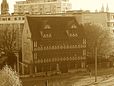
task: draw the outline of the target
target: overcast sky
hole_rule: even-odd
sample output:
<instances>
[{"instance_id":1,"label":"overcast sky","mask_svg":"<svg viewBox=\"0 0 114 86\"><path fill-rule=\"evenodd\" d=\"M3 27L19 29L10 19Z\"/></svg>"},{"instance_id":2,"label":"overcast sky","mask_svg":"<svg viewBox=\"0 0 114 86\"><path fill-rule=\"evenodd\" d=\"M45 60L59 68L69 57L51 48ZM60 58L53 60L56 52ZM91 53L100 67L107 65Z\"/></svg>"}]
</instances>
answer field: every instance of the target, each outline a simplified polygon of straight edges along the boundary
<instances>
[{"instance_id":1,"label":"overcast sky","mask_svg":"<svg viewBox=\"0 0 114 86\"><path fill-rule=\"evenodd\" d=\"M70 0L70 1L72 4L72 9L80 10L79 9L85 10L89 10L93 11L97 9L99 10L102 6L103 3L105 8L108 3L109 7L109 8L111 12L114 12L114 0ZM9 4L9 6L10 10L9 8L10 12L13 12L13 5L14 5L16 1L24 1L22 0L7 0ZM1 3L3 1L1 0L0 0Z\"/></svg>"}]
</instances>

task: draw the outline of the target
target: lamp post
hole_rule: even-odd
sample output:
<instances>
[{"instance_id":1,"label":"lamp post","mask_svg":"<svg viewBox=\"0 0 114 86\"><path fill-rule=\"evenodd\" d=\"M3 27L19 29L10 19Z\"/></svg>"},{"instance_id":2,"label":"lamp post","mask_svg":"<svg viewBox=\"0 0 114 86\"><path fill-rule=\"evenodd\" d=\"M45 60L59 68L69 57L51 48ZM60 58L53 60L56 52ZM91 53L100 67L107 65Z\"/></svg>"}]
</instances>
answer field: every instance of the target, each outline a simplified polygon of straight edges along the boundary
<instances>
[{"instance_id":1,"label":"lamp post","mask_svg":"<svg viewBox=\"0 0 114 86\"><path fill-rule=\"evenodd\" d=\"M19 53L17 52L15 52L17 64L17 71L19 75Z\"/></svg>"},{"instance_id":2,"label":"lamp post","mask_svg":"<svg viewBox=\"0 0 114 86\"><path fill-rule=\"evenodd\" d=\"M97 45L95 48L95 82L97 82Z\"/></svg>"},{"instance_id":3,"label":"lamp post","mask_svg":"<svg viewBox=\"0 0 114 86\"><path fill-rule=\"evenodd\" d=\"M48 80L46 80L45 85L46 86L48 86Z\"/></svg>"}]
</instances>

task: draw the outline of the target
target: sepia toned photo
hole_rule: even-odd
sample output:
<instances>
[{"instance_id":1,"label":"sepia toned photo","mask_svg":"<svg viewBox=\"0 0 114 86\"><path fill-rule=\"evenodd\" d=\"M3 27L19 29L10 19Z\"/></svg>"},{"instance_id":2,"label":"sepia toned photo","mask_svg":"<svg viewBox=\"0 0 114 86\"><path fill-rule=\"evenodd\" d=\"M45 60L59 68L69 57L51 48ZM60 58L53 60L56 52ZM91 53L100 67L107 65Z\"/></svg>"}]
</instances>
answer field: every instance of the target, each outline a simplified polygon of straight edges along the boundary
<instances>
[{"instance_id":1,"label":"sepia toned photo","mask_svg":"<svg viewBox=\"0 0 114 86\"><path fill-rule=\"evenodd\" d=\"M0 0L0 59L0 86L114 86L114 4L114 0Z\"/></svg>"}]
</instances>

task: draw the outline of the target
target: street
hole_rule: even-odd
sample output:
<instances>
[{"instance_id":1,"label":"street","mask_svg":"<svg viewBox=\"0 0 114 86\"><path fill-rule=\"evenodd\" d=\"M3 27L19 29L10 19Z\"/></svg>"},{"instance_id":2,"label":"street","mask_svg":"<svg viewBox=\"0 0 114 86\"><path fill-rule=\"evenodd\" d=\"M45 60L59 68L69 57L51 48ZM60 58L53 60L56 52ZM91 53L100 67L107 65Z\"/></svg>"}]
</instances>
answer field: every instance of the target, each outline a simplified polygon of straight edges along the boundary
<instances>
[{"instance_id":1,"label":"street","mask_svg":"<svg viewBox=\"0 0 114 86\"><path fill-rule=\"evenodd\" d=\"M71 85L72 86L72 83L76 82L76 80L80 79L85 76L81 75L78 75L78 76L75 74L61 74L63 75L59 75L47 77L38 77L26 78L22 78L23 86L67 86Z\"/></svg>"},{"instance_id":2,"label":"street","mask_svg":"<svg viewBox=\"0 0 114 86\"><path fill-rule=\"evenodd\" d=\"M110 78L99 83L94 86L114 86L114 76L112 77L110 77Z\"/></svg>"},{"instance_id":3,"label":"street","mask_svg":"<svg viewBox=\"0 0 114 86\"><path fill-rule=\"evenodd\" d=\"M67 73L69 74L64 74L58 75L47 77L35 77L29 78L31 77L27 78L22 78L23 86L114 86L114 74L112 74L112 73L114 69L112 70L113 69L106 71L105 71L103 75L99 75L97 78L97 83L95 83L95 78L92 74L92 76L89 76L89 74L84 74L86 73L79 74L75 73L71 74ZM111 71L110 74L107 74L107 72L108 72Z\"/></svg>"}]
</instances>

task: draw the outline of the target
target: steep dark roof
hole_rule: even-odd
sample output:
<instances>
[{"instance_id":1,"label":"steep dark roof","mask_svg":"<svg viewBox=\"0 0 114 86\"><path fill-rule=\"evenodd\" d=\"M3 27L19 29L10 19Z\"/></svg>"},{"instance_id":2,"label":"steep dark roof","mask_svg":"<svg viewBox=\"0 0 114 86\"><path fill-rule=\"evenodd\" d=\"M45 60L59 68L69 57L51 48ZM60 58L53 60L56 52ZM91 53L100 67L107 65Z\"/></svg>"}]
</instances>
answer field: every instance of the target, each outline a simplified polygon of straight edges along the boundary
<instances>
[{"instance_id":1,"label":"steep dark roof","mask_svg":"<svg viewBox=\"0 0 114 86\"><path fill-rule=\"evenodd\" d=\"M53 38L55 39L59 39L57 38L61 39L65 39L67 38L66 33L65 31L71 28L71 27L74 23L78 28L79 26L79 25L76 20L75 17L71 16L44 16L40 17L42 16L38 17L32 17L28 16L27 19L30 30L32 34L32 39L37 40L42 39L41 36L41 31L45 32L43 33L48 33L48 32L53 34ZM50 29L45 29L45 27L47 27Z\"/></svg>"}]
</instances>

